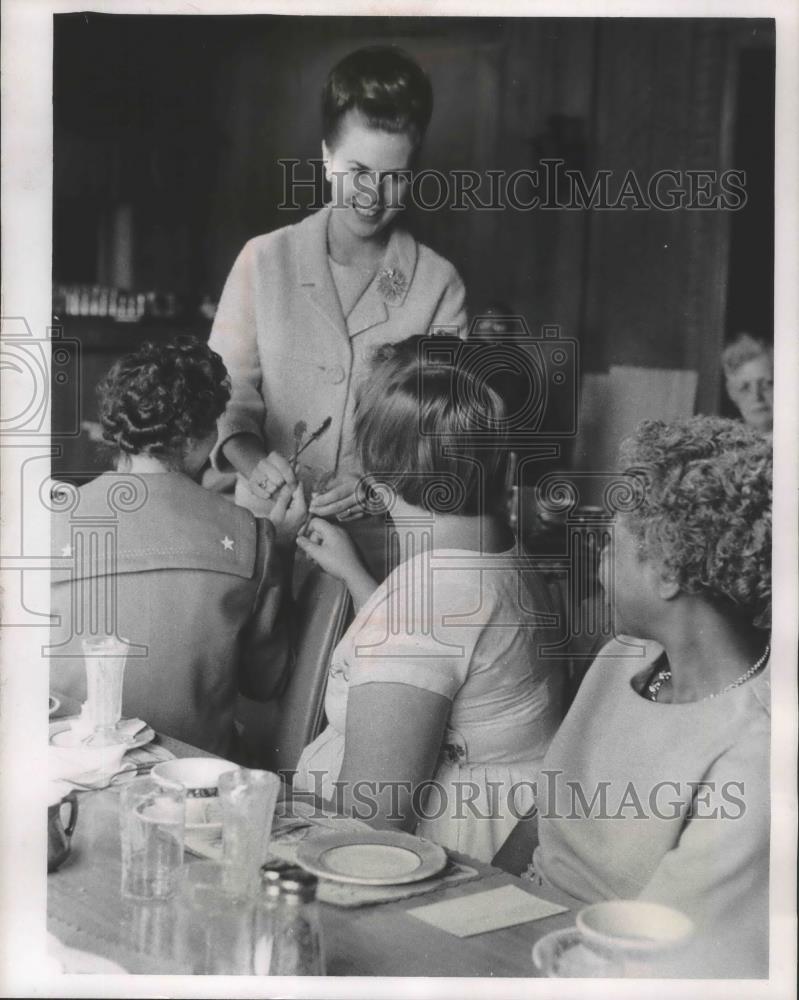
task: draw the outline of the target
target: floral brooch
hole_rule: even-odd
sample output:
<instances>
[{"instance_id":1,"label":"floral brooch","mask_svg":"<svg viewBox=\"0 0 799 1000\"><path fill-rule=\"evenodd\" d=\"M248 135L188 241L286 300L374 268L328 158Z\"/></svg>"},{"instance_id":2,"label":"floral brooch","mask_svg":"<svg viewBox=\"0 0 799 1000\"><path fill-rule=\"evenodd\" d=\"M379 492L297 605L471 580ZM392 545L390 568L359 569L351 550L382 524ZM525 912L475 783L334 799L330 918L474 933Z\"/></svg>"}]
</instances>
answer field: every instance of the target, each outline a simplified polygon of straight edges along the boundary
<instances>
[{"instance_id":1,"label":"floral brooch","mask_svg":"<svg viewBox=\"0 0 799 1000\"><path fill-rule=\"evenodd\" d=\"M382 298L389 303L394 304L401 300L407 289L407 279L403 271L398 268L387 267L379 271L377 277L377 289Z\"/></svg>"}]
</instances>

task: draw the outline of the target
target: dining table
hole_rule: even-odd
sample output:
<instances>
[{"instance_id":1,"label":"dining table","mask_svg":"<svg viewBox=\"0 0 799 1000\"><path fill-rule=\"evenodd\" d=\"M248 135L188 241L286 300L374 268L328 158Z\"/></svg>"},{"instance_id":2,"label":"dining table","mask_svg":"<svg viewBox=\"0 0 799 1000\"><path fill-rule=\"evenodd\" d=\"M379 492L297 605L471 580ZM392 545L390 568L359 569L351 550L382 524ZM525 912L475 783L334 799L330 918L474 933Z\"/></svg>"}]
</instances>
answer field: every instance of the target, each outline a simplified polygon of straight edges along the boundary
<instances>
[{"instance_id":1,"label":"dining table","mask_svg":"<svg viewBox=\"0 0 799 1000\"><path fill-rule=\"evenodd\" d=\"M541 975L532 962L532 946L544 934L574 925L574 911L557 891L541 888L480 861L457 854L453 857L477 872L470 880L409 898L356 907L344 907L319 902L328 976L430 977L528 977ZM121 896L121 851L119 823L120 784L78 792L79 812L70 855L58 870L47 876L48 931L64 946L107 959L131 974L185 974L190 970L181 966L176 940L178 922L174 901L136 901ZM408 912L427 903L458 899L510 885L567 908L554 915L462 938L419 919ZM214 756L202 750L159 733L153 742L176 757ZM71 713L69 699L63 699L61 709L54 718ZM187 851L183 863L192 864L195 858Z\"/></svg>"}]
</instances>

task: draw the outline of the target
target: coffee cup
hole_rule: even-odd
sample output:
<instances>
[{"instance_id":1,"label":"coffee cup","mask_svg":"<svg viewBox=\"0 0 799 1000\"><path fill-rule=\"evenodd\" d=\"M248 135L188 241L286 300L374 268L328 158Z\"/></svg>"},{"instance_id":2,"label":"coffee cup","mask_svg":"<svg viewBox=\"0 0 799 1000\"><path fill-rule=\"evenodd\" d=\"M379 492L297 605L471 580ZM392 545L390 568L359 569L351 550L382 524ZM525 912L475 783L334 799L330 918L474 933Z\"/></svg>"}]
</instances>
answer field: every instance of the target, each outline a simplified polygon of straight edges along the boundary
<instances>
[{"instance_id":1,"label":"coffee cup","mask_svg":"<svg viewBox=\"0 0 799 1000\"><path fill-rule=\"evenodd\" d=\"M71 838L75 828L78 814L78 803L76 793L72 791L65 795L56 794L48 805L48 872L52 872L58 869L68 857L71 847ZM68 806L68 820L64 823L64 815L67 811Z\"/></svg>"}]
</instances>

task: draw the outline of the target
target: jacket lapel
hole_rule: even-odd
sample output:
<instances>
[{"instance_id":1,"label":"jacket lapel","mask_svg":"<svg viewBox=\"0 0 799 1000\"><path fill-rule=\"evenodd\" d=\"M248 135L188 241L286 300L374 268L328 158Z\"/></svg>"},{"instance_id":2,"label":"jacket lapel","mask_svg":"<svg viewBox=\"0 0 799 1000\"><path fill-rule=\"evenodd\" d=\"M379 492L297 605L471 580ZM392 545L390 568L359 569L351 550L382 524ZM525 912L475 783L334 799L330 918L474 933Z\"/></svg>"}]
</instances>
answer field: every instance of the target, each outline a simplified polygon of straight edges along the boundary
<instances>
[{"instance_id":1,"label":"jacket lapel","mask_svg":"<svg viewBox=\"0 0 799 1000\"><path fill-rule=\"evenodd\" d=\"M354 336L388 320L392 311L402 307L413 279L417 258L417 245L415 240L406 230L395 228L389 241L383 263L376 276L354 307L347 320L350 337Z\"/></svg>"},{"instance_id":2,"label":"jacket lapel","mask_svg":"<svg viewBox=\"0 0 799 1000\"><path fill-rule=\"evenodd\" d=\"M299 283L320 315L344 338L348 338L347 328L328 263L327 254L327 230L330 208L326 206L299 224L294 228L295 242L295 259Z\"/></svg>"}]
</instances>

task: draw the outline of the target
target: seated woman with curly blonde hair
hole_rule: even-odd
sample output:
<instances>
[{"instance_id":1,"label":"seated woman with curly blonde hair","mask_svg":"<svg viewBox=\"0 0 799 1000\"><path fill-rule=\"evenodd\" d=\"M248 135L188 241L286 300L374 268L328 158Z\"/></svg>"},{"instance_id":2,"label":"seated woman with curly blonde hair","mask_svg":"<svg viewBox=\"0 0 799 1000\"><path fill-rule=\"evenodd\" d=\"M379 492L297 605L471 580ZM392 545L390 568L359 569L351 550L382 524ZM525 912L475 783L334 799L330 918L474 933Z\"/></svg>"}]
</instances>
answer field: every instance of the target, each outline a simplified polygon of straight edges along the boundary
<instances>
[{"instance_id":1,"label":"seated woman with curly blonde hair","mask_svg":"<svg viewBox=\"0 0 799 1000\"><path fill-rule=\"evenodd\" d=\"M610 555L603 553L601 576L625 632L600 651L544 760L536 795L537 813L519 823L494 860L498 865L562 890L577 904L616 898L640 898L670 905L690 915L696 927L694 946L680 957L677 975L768 976L769 756L770 730L769 644L772 465L769 440L738 422L699 416L681 423L644 422L622 448L622 467L641 483L638 507L616 518Z\"/></svg>"}]
</instances>

